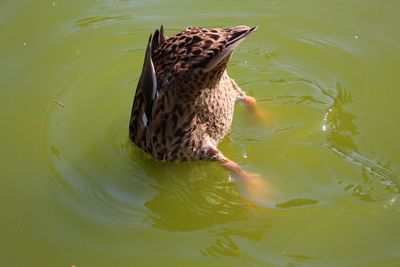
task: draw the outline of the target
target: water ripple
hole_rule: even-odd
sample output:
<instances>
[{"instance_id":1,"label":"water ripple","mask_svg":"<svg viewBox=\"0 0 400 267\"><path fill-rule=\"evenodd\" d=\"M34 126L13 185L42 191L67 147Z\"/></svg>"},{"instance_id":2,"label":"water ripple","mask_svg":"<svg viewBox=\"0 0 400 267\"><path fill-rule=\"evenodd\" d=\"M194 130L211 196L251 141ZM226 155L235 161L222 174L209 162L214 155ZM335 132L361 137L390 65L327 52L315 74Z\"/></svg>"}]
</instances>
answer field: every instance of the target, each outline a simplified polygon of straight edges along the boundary
<instances>
[{"instance_id":1,"label":"water ripple","mask_svg":"<svg viewBox=\"0 0 400 267\"><path fill-rule=\"evenodd\" d=\"M380 160L376 159L376 155L369 155L360 151L352 137L354 135L359 134L355 122L356 116L353 115L345 110L345 106L352 102L350 93L346 90L338 83L336 87L336 93L333 99L333 103L329 107L324 116L324 122L322 129L327 139L329 148L338 155L362 167L364 178L365 176L365 171L373 175L379 179L380 183L386 187L391 188L392 193L400 193L400 176L390 169L390 161L384 159Z\"/></svg>"},{"instance_id":2,"label":"water ripple","mask_svg":"<svg viewBox=\"0 0 400 267\"><path fill-rule=\"evenodd\" d=\"M130 15L120 15L118 16L97 16L80 19L75 21L75 26L82 28L88 27L100 22L113 21L119 21L129 19L133 17Z\"/></svg>"}]
</instances>

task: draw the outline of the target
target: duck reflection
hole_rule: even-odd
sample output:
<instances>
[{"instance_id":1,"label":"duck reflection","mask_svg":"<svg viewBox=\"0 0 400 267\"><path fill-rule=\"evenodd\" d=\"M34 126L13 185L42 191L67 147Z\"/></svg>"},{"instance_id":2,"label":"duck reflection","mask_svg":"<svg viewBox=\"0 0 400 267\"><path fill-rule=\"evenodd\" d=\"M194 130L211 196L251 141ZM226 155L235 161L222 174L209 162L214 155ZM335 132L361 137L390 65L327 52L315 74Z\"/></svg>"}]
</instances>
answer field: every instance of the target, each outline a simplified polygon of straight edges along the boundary
<instances>
[{"instance_id":1,"label":"duck reflection","mask_svg":"<svg viewBox=\"0 0 400 267\"><path fill-rule=\"evenodd\" d=\"M229 180L228 174L219 165L207 162L163 163L155 160L137 148L132 147L132 156L134 161L145 171L146 175L154 180L153 188L157 191L155 196L144 204L152 213L144 219L155 228L170 231L186 231L203 230L205 235L210 237L211 243L201 250L201 254L208 257L219 258L229 257L242 263L255 264L261 262L245 252L235 240L244 239L256 242L263 240L263 235L269 227L262 218L267 210L260 207L242 197L237 188L237 184Z\"/></svg>"},{"instance_id":2,"label":"duck reflection","mask_svg":"<svg viewBox=\"0 0 400 267\"><path fill-rule=\"evenodd\" d=\"M156 180L153 186L157 191L156 197L144 203L146 207L153 212L147 219L154 227L165 230L172 231L188 231L207 228L214 225L246 219L257 207L252 203L242 198L237 189L235 183L229 181L228 174L217 165L209 162L197 162L169 163L156 161L145 154L137 148L132 147L132 155L134 161L145 171L146 175Z\"/></svg>"}]
</instances>

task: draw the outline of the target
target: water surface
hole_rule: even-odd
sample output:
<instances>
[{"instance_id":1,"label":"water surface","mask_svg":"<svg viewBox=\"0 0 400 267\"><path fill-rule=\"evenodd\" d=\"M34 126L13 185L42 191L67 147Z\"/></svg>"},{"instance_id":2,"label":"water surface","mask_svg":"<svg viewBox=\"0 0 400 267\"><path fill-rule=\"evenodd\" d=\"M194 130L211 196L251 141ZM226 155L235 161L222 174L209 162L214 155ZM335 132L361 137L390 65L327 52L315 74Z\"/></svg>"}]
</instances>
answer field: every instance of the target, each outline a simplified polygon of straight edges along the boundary
<instances>
[{"instance_id":1,"label":"water surface","mask_svg":"<svg viewBox=\"0 0 400 267\"><path fill-rule=\"evenodd\" d=\"M261 1L244 2L220 1L90 1L3 1L0 5L0 101L1 135L0 238L0 266L336 266L400 266L400 185L399 104L400 22L398 1ZM259 100L259 107L267 116L267 125L261 125L253 121L242 105L237 106L231 132L219 146L224 153L247 169L261 174L277 193L273 199L252 199L216 163L196 162L177 164L156 162L129 143L127 127L135 88L139 77L148 35L162 24L170 36L189 26L224 27L244 24L259 26L257 32L237 47L228 72L245 91Z\"/></svg>"}]
</instances>

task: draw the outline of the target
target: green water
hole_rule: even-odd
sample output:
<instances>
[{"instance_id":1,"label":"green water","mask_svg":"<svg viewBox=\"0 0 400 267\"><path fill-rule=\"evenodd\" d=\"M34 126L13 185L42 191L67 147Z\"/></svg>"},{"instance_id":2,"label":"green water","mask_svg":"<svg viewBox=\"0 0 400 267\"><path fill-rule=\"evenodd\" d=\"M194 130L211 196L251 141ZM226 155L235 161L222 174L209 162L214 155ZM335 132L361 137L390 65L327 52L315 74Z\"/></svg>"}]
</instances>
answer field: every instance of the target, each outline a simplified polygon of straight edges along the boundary
<instances>
[{"instance_id":1,"label":"green water","mask_svg":"<svg viewBox=\"0 0 400 267\"><path fill-rule=\"evenodd\" d=\"M399 123L400 3L396 1L240 1L120 1L102 0L80 1L4 1L0 2L0 116L1 120L0 157L0 266L232 266L400 266L400 166ZM128 120L148 35L163 23L169 36L189 26L224 27L239 25L259 25L258 31L238 47L229 68L230 74L244 90L259 100L259 107L267 116L267 125L253 122L242 105L237 106L232 130L219 147L224 153L247 169L261 174L275 192L271 199L253 199L242 192L241 185L230 180L229 174L215 163L203 162L172 164L155 162L128 142Z\"/></svg>"}]
</instances>

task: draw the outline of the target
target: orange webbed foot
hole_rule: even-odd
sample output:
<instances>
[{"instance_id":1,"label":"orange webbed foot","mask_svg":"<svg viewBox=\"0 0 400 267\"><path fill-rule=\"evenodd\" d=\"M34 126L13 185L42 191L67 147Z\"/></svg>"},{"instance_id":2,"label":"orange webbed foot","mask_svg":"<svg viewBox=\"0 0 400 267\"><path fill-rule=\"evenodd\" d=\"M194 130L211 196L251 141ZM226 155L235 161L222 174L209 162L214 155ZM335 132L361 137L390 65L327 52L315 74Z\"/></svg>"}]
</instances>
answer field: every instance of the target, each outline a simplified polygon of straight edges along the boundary
<instances>
[{"instance_id":1,"label":"orange webbed foot","mask_svg":"<svg viewBox=\"0 0 400 267\"><path fill-rule=\"evenodd\" d=\"M266 114L257 107L257 101L254 97L248 96L244 96L246 97L242 100L251 115L255 117L258 122L262 124L266 124L267 122L267 118Z\"/></svg>"},{"instance_id":2,"label":"orange webbed foot","mask_svg":"<svg viewBox=\"0 0 400 267\"><path fill-rule=\"evenodd\" d=\"M221 163L224 168L232 173L232 177L239 182L242 187L246 193L250 197L258 200L271 198L272 194L271 193L271 188L263 177L258 174L245 171L239 165L233 161L228 159L224 159Z\"/></svg>"}]
</instances>

